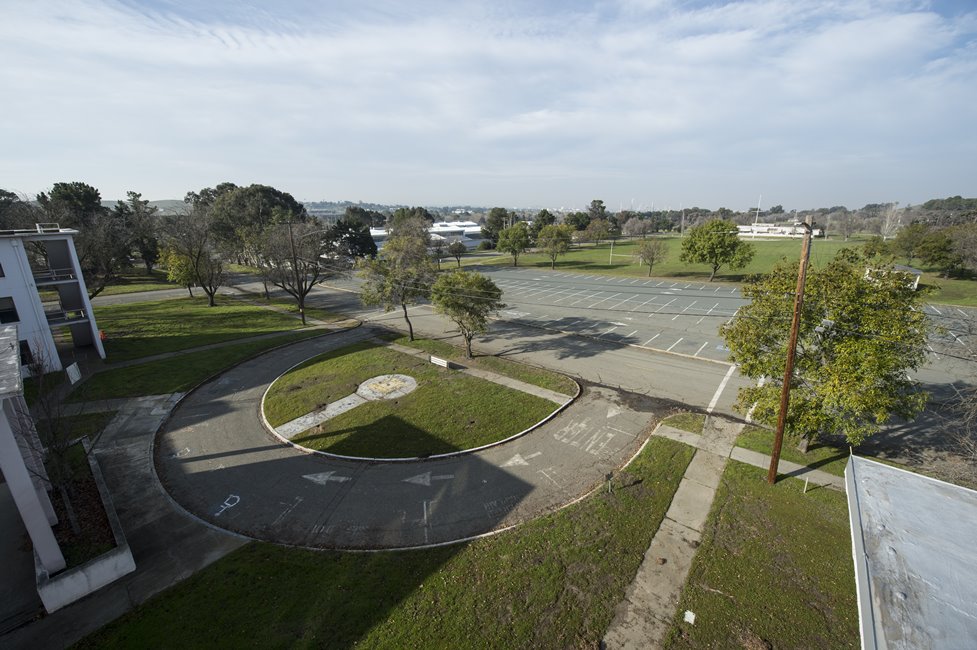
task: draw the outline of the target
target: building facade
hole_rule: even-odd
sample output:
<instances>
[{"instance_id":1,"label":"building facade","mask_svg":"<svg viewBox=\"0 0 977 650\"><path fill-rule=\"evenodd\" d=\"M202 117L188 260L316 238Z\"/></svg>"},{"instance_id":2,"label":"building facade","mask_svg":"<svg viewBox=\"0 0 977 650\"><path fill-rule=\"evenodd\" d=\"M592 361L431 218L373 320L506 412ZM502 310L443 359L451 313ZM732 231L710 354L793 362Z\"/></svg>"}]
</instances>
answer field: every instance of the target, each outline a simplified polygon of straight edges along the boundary
<instances>
[{"instance_id":1,"label":"building facade","mask_svg":"<svg viewBox=\"0 0 977 650\"><path fill-rule=\"evenodd\" d=\"M23 377L30 373L26 365L33 358L44 359L49 372L63 369L57 341L69 341L76 347L91 346L103 360L105 355L74 245L75 230L61 228L56 224L39 224L32 230L0 230L0 324L17 324Z\"/></svg>"}]
</instances>

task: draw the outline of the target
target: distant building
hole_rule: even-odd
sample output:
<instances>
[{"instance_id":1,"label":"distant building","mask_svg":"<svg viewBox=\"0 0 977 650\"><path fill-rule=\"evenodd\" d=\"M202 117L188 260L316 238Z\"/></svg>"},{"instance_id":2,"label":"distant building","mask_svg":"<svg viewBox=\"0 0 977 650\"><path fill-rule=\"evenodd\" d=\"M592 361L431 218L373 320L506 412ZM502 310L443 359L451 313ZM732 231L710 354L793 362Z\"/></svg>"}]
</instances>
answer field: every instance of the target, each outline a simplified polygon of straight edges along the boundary
<instances>
[{"instance_id":1,"label":"distant building","mask_svg":"<svg viewBox=\"0 0 977 650\"><path fill-rule=\"evenodd\" d=\"M791 224L773 224L757 223L745 225L737 225L739 237L784 238L800 238L804 236L805 229L803 223L799 222ZM823 235L823 230L815 227L812 231L812 237L819 237Z\"/></svg>"},{"instance_id":2,"label":"distant building","mask_svg":"<svg viewBox=\"0 0 977 650\"><path fill-rule=\"evenodd\" d=\"M442 241L448 244L459 240L470 250L476 248L482 239L481 226L474 221L458 221L446 222L442 221L433 223L429 229L432 241ZM370 233L378 248L381 248L388 235L387 229L382 228L371 228Z\"/></svg>"},{"instance_id":3,"label":"distant building","mask_svg":"<svg viewBox=\"0 0 977 650\"><path fill-rule=\"evenodd\" d=\"M105 355L74 245L75 230L61 228L56 224L39 224L32 230L0 230L0 324L17 324L22 377L28 375L26 364L36 357L44 359L50 372L63 369L54 333L64 340L70 335L70 341L75 347L92 346L103 360Z\"/></svg>"}]
</instances>

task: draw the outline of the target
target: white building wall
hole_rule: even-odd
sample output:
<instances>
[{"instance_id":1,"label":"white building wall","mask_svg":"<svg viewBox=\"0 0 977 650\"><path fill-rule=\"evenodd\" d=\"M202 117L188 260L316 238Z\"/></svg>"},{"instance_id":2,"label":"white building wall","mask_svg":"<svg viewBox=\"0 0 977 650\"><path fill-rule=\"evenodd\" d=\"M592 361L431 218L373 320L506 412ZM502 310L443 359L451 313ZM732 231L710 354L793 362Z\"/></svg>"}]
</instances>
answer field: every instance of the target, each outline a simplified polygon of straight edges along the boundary
<instances>
[{"instance_id":1,"label":"white building wall","mask_svg":"<svg viewBox=\"0 0 977 650\"><path fill-rule=\"evenodd\" d=\"M0 297L11 297L17 310L19 339L23 341L27 341L35 355L44 355L54 371L62 369L56 346L47 321L26 255L23 249L24 243L20 238L0 238L0 264L3 270L3 277L0 277Z\"/></svg>"}]
</instances>

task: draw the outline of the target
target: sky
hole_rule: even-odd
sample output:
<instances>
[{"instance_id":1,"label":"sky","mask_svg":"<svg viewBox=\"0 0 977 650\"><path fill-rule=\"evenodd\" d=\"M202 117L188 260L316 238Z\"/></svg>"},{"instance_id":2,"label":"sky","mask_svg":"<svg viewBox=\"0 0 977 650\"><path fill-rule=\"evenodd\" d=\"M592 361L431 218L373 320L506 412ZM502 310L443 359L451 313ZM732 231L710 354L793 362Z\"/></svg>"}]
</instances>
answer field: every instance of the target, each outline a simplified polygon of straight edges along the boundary
<instances>
[{"instance_id":1,"label":"sky","mask_svg":"<svg viewBox=\"0 0 977 650\"><path fill-rule=\"evenodd\" d=\"M60 181L84 181L98 188L105 199L123 198L130 189L154 201L225 182L270 184L302 200L348 200L391 204L579 208L599 197L611 210L784 205L787 210L898 201L903 205L954 195L977 196L977 4L970 0L746 0L731 3L682 0L564 0L208 1L0 0L0 187L30 196Z\"/></svg>"}]
</instances>

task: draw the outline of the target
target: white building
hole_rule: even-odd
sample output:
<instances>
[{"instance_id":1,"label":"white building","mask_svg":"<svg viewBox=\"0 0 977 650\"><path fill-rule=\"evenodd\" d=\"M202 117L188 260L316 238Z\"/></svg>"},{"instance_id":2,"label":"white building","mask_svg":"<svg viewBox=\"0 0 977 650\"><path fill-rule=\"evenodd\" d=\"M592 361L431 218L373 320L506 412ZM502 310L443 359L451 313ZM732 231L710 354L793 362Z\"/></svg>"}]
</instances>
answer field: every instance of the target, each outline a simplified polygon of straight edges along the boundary
<instances>
[{"instance_id":1,"label":"white building","mask_svg":"<svg viewBox=\"0 0 977 650\"><path fill-rule=\"evenodd\" d=\"M75 347L92 346L103 360L105 355L74 245L75 230L61 228L56 224L38 224L34 230L0 230L0 324L17 324L23 376L29 371L22 365L38 355L47 362L49 371L62 370L62 365L55 339L55 332L68 334Z\"/></svg>"},{"instance_id":2,"label":"white building","mask_svg":"<svg viewBox=\"0 0 977 650\"><path fill-rule=\"evenodd\" d=\"M447 244L456 241L460 241L470 250L475 248L482 241L481 226L474 221L459 221L445 222L434 222L429 228L432 242L441 240ZM378 248L381 248L388 235L388 230L381 228L370 228L370 233Z\"/></svg>"},{"instance_id":3,"label":"white building","mask_svg":"<svg viewBox=\"0 0 977 650\"><path fill-rule=\"evenodd\" d=\"M741 237L782 238L800 238L804 236L805 231L804 224L800 222L795 222L791 224L776 224L758 223L743 225L737 225L738 233ZM812 231L812 237L821 237L823 233L822 229L815 227Z\"/></svg>"}]
</instances>

